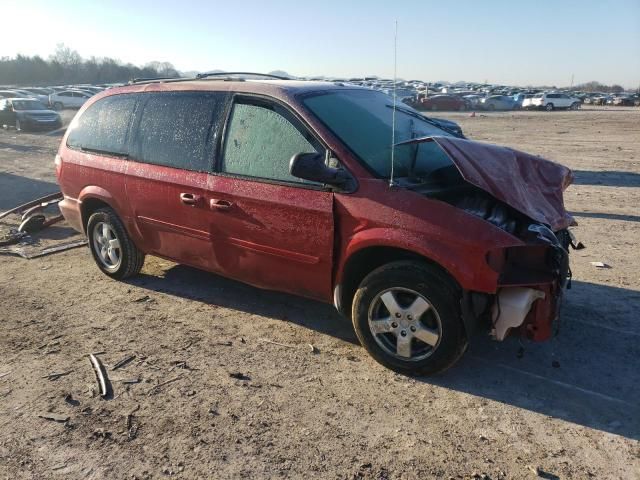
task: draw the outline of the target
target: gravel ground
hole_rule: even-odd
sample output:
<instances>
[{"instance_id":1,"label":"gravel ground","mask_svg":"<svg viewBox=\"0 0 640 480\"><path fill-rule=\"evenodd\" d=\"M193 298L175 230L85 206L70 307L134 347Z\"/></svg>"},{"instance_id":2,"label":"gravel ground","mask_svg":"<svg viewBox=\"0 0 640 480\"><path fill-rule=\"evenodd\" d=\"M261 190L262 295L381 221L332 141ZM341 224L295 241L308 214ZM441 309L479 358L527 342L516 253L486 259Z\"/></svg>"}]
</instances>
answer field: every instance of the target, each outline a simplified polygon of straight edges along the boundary
<instances>
[{"instance_id":1,"label":"gravel ground","mask_svg":"<svg viewBox=\"0 0 640 480\"><path fill-rule=\"evenodd\" d=\"M513 338L498 344L479 334L460 363L442 376L422 379L397 375L376 364L357 343L350 324L327 305L246 286L149 256L141 276L126 282L114 282L99 272L85 247L34 260L0 256L0 478L40 479L165 478L311 478L368 479L485 478L640 479L640 261L637 256L640 226L640 109L601 108L574 112L529 112L441 115L459 122L471 138L511 146L567 164L576 171L576 182L566 193L566 203L580 224L574 231L588 249L571 253L574 281L564 306L560 336L544 344L522 343ZM0 131L0 211L56 189L53 162L60 136ZM108 370L114 393L108 401L99 397L88 354L96 351ZM49 229L47 235L63 239L69 232L64 225ZM116 370L112 366L131 355L135 358ZM591 261L602 261L611 268L595 268ZM46 419L54 414L67 422Z\"/></svg>"}]
</instances>

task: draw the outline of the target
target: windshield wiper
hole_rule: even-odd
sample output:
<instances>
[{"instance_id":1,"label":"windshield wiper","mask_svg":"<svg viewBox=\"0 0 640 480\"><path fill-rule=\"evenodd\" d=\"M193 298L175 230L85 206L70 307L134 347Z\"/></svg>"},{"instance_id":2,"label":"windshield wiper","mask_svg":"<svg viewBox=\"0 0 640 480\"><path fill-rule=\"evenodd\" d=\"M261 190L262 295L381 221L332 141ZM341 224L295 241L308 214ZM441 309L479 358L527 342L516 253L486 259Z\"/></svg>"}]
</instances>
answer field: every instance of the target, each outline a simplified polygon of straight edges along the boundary
<instances>
[{"instance_id":1,"label":"windshield wiper","mask_svg":"<svg viewBox=\"0 0 640 480\"><path fill-rule=\"evenodd\" d=\"M122 158L128 158L130 154L126 153L114 152L112 151L94 148L86 147L80 147L80 150L84 152L101 154Z\"/></svg>"},{"instance_id":2,"label":"windshield wiper","mask_svg":"<svg viewBox=\"0 0 640 480\"><path fill-rule=\"evenodd\" d=\"M452 134L452 135L457 136L457 133L453 130L437 122L430 118L419 113L396 106L396 110L418 119L422 120L438 128L439 129ZM394 108L393 105L386 105L387 108Z\"/></svg>"}]
</instances>

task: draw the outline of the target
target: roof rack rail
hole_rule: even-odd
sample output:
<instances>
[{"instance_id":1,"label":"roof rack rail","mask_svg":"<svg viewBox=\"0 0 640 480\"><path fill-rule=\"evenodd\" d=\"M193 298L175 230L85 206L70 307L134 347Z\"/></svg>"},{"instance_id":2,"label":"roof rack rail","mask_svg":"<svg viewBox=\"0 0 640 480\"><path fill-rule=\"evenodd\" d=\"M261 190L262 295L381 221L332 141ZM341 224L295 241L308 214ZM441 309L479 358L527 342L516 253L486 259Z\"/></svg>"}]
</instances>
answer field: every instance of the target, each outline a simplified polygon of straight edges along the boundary
<instances>
[{"instance_id":1,"label":"roof rack rail","mask_svg":"<svg viewBox=\"0 0 640 480\"><path fill-rule=\"evenodd\" d=\"M140 83L156 82L167 81L179 81L186 80L189 78L173 77L149 77L147 78L134 78L127 83L130 85Z\"/></svg>"},{"instance_id":2,"label":"roof rack rail","mask_svg":"<svg viewBox=\"0 0 640 480\"><path fill-rule=\"evenodd\" d=\"M200 79L217 76L234 76L239 75L252 76L256 76L275 79L282 80L290 80L290 78L286 77L269 74L258 73L252 72L215 72L211 73L201 73L196 75L196 79Z\"/></svg>"}]
</instances>

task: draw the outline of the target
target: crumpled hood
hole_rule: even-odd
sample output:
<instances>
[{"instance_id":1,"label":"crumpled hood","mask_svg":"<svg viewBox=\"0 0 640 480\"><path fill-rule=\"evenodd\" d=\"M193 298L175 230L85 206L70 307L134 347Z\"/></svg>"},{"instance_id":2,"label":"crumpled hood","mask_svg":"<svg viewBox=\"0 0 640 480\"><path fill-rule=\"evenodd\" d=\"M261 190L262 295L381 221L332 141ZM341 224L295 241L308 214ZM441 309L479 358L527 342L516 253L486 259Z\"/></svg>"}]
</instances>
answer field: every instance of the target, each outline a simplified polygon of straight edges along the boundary
<instances>
[{"instance_id":1,"label":"crumpled hood","mask_svg":"<svg viewBox=\"0 0 640 480\"><path fill-rule=\"evenodd\" d=\"M564 209L563 192L572 182L574 178L572 171L567 167L539 157L506 147L453 137L423 137L404 142L400 144L417 143L425 141L435 141L455 164L465 181L487 192L497 199L538 222L549 225L554 232L576 224L572 216Z\"/></svg>"}]
</instances>

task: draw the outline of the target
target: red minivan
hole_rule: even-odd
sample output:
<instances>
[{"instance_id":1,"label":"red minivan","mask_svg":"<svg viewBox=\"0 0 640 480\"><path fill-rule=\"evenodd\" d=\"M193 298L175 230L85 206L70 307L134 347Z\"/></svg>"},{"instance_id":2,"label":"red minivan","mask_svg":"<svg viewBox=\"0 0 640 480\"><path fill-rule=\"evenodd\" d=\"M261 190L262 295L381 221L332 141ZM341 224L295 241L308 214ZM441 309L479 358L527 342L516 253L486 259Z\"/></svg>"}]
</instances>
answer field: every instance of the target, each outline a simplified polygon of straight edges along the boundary
<instances>
[{"instance_id":1,"label":"red minivan","mask_svg":"<svg viewBox=\"0 0 640 480\"><path fill-rule=\"evenodd\" d=\"M148 81L111 89L95 96L81 108L64 136L56 160L56 173L65 199L59 205L69 224L86 234L95 263L108 277L123 279L139 273L147 253L261 287L332 303L352 321L359 340L376 360L394 370L411 374L429 374L444 370L460 359L477 324L485 323L498 341L513 331L538 341L551 337L564 289L570 277L568 250L573 240L567 228L574 222L563 206L563 192L573 179L570 170L558 164L511 149L462 139L381 92L340 84L290 80L215 77L209 78Z\"/></svg>"}]
</instances>

